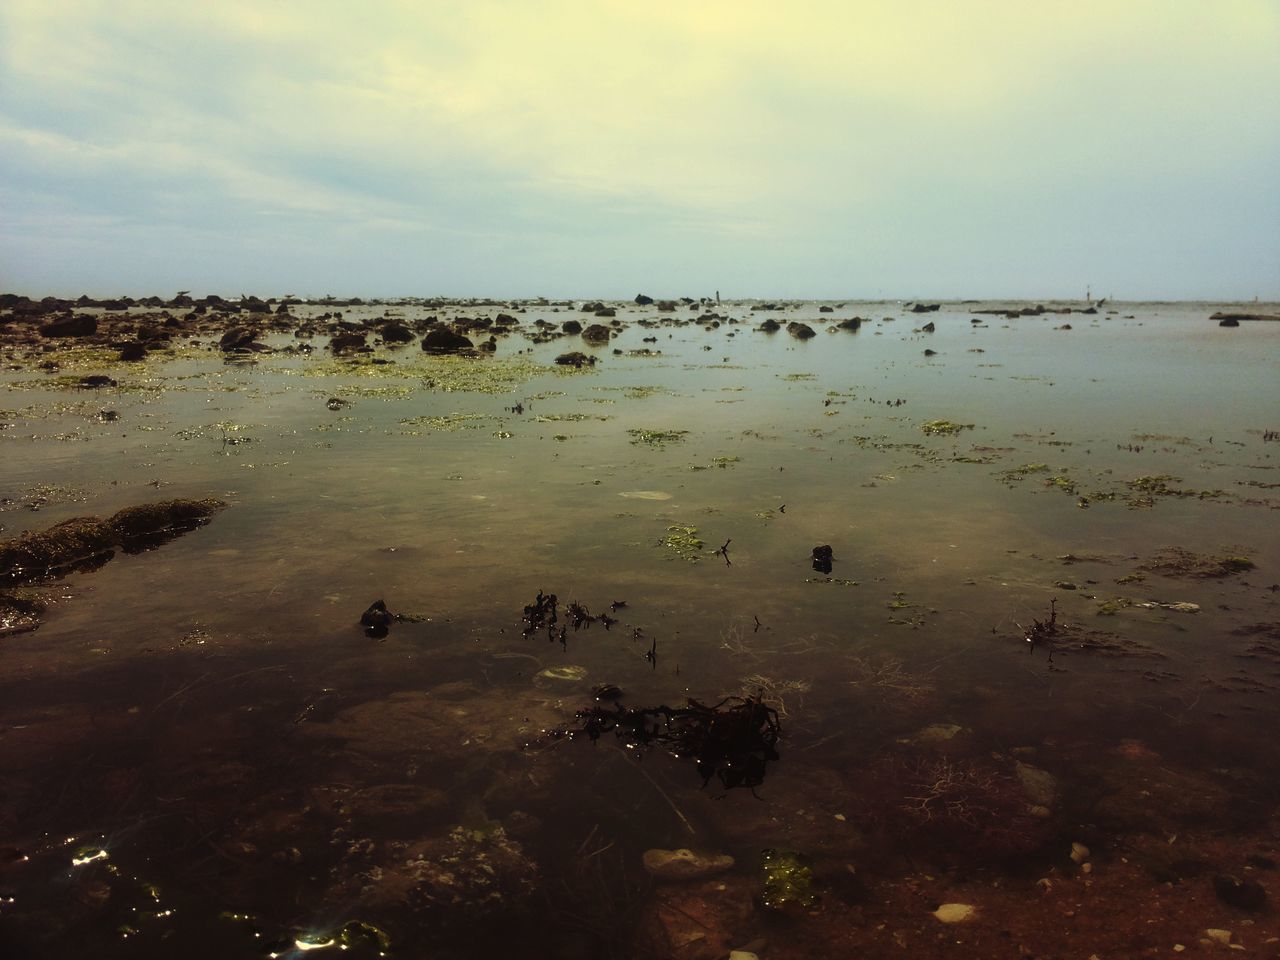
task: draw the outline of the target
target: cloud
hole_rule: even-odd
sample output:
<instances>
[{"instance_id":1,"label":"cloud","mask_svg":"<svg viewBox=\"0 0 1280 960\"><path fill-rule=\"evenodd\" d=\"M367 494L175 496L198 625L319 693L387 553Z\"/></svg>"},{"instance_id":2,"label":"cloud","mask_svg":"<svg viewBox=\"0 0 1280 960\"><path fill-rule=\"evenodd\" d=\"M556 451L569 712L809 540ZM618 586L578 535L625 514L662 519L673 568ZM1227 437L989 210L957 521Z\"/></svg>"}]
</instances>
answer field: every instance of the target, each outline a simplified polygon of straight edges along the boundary
<instances>
[{"instance_id":1,"label":"cloud","mask_svg":"<svg viewBox=\"0 0 1280 960\"><path fill-rule=\"evenodd\" d=\"M309 2L186 4L133 0L8 0L0 17L0 162L27 187L5 201L33 223L49 196L74 197L80 212L174 224L240 220L253 236L300 236L321 252L320 225L427 245L442 236L466 238L472 253L500 244L511 267L544 258L510 251L541 243L561 282L603 242L634 259L653 242L673 275L676 257L711 267L746 258L777 282L806 273L796 259L835 248L872 258L900 283L921 267L916 250L935 247L939 264L964 240L1024 256L1008 229L1016 222L1063 231L1059 251L1087 244L1087 224L1124 205L1153 223L1137 242L1165 246L1212 192L1237 218L1238 243L1280 258L1261 218L1276 207L1266 160L1280 148L1280 111L1261 94L1277 87L1280 14L1267 0L1218 3L898 3L626 3L616 0L331 3ZM1202 266L1205 285L1244 282L1218 257ZM1263 193L1252 214L1238 198ZM992 288L1011 280L990 265ZM615 266L608 282L630 288Z\"/></svg>"}]
</instances>

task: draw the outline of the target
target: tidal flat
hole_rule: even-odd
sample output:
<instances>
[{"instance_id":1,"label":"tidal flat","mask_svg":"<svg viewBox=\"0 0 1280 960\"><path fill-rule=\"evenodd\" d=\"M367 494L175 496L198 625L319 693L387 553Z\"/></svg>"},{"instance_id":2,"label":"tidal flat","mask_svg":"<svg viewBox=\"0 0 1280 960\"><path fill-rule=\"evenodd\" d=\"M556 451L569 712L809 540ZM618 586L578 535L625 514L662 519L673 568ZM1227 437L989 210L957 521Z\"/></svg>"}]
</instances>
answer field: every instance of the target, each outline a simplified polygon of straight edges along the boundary
<instances>
[{"instance_id":1,"label":"tidal flat","mask_svg":"<svg viewBox=\"0 0 1280 960\"><path fill-rule=\"evenodd\" d=\"M1280 521L1280 322L1280 305L1184 303L337 301L191 299L165 301L0 301L0 954L6 957L271 957L342 951L347 956L721 959L737 949L771 960L819 956L1139 957L1226 943L1263 957L1280 950ZM197 523L171 524L175 504L213 504ZM119 517L146 517L145 529L120 532Z\"/></svg>"}]
</instances>

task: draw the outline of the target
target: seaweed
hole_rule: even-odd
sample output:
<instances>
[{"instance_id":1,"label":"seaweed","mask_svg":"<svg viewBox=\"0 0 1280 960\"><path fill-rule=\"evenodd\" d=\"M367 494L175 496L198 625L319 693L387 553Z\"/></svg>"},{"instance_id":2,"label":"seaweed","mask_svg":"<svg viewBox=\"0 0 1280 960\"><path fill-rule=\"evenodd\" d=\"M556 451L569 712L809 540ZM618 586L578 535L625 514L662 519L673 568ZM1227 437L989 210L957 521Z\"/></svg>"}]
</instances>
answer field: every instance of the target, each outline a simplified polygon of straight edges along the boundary
<instances>
[{"instance_id":1,"label":"seaweed","mask_svg":"<svg viewBox=\"0 0 1280 960\"><path fill-rule=\"evenodd\" d=\"M646 708L628 708L619 703L610 708L597 705L577 712L574 717L580 725L577 729L555 732L553 736L574 738L584 735L594 742L611 732L633 750L642 751L657 747L678 758L692 758L705 788L714 777L725 789L744 788L753 790L764 782L770 762L780 759L775 746L782 732L778 713L759 696L729 697L710 707L690 698L684 708L674 708L664 705Z\"/></svg>"}]
</instances>

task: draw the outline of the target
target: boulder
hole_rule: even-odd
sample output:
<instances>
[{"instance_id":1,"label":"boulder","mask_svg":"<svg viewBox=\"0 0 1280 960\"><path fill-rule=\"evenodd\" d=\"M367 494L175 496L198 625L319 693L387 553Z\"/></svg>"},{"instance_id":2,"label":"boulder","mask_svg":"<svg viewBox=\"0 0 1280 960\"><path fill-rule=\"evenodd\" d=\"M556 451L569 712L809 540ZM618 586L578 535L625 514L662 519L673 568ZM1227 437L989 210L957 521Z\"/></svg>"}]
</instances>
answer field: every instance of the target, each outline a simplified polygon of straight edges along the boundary
<instances>
[{"instance_id":1,"label":"boulder","mask_svg":"<svg viewBox=\"0 0 1280 960\"><path fill-rule=\"evenodd\" d=\"M922 332L929 333L934 333L936 329L935 324L931 321L921 327Z\"/></svg>"},{"instance_id":2,"label":"boulder","mask_svg":"<svg viewBox=\"0 0 1280 960\"><path fill-rule=\"evenodd\" d=\"M471 340L445 327L441 327L430 332L424 338L421 345L423 350L430 353L441 354L455 353L461 350L473 348L473 344Z\"/></svg>"},{"instance_id":3,"label":"boulder","mask_svg":"<svg viewBox=\"0 0 1280 960\"><path fill-rule=\"evenodd\" d=\"M581 335L584 340L588 342L608 342L611 337L611 331L609 327L601 324L593 324L582 331Z\"/></svg>"},{"instance_id":4,"label":"boulder","mask_svg":"<svg viewBox=\"0 0 1280 960\"><path fill-rule=\"evenodd\" d=\"M40 327L40 335L49 338L62 338L88 336L96 333L98 326L97 318L87 314L79 314L74 316L55 320Z\"/></svg>"},{"instance_id":5,"label":"boulder","mask_svg":"<svg viewBox=\"0 0 1280 960\"><path fill-rule=\"evenodd\" d=\"M559 365L579 367L596 363L596 358L576 351L559 355L555 359L555 363Z\"/></svg>"},{"instance_id":6,"label":"boulder","mask_svg":"<svg viewBox=\"0 0 1280 960\"><path fill-rule=\"evenodd\" d=\"M359 350L367 347L366 337L365 333L345 332L335 335L330 339L329 348L335 353L347 353Z\"/></svg>"},{"instance_id":7,"label":"boulder","mask_svg":"<svg viewBox=\"0 0 1280 960\"><path fill-rule=\"evenodd\" d=\"M384 342L389 343L404 343L411 342L415 337L414 333L405 324L395 321L385 325L380 333Z\"/></svg>"},{"instance_id":8,"label":"boulder","mask_svg":"<svg viewBox=\"0 0 1280 960\"><path fill-rule=\"evenodd\" d=\"M654 299L644 294L637 294L634 301L637 305L644 306L654 304Z\"/></svg>"},{"instance_id":9,"label":"boulder","mask_svg":"<svg viewBox=\"0 0 1280 960\"><path fill-rule=\"evenodd\" d=\"M144 360L147 354L147 349L144 343L136 341L126 341L120 345L119 361L128 362L134 362Z\"/></svg>"},{"instance_id":10,"label":"boulder","mask_svg":"<svg viewBox=\"0 0 1280 960\"><path fill-rule=\"evenodd\" d=\"M805 340L816 336L815 331L808 325L804 323L796 321L792 321L787 327L788 332L794 337L801 340Z\"/></svg>"},{"instance_id":11,"label":"boulder","mask_svg":"<svg viewBox=\"0 0 1280 960\"><path fill-rule=\"evenodd\" d=\"M577 334L582 332L583 328L582 324L579 321L571 319L563 323L561 328L564 333L569 334Z\"/></svg>"},{"instance_id":12,"label":"boulder","mask_svg":"<svg viewBox=\"0 0 1280 960\"><path fill-rule=\"evenodd\" d=\"M263 346L255 341L260 332L256 328L239 326L233 326L225 331L219 341L219 348L224 352L247 352L259 349Z\"/></svg>"},{"instance_id":13,"label":"boulder","mask_svg":"<svg viewBox=\"0 0 1280 960\"><path fill-rule=\"evenodd\" d=\"M777 321L772 318L766 318L760 325L758 329L765 332L772 333L777 331L782 327Z\"/></svg>"}]
</instances>

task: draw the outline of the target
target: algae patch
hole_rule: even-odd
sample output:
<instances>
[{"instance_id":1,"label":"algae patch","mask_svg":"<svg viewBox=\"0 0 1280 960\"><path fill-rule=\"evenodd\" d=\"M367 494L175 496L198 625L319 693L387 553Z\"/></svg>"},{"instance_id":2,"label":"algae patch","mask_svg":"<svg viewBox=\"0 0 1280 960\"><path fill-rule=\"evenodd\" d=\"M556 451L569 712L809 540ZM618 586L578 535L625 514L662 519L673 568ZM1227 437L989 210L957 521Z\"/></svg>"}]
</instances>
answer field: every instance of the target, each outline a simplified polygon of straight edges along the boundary
<instances>
[{"instance_id":1,"label":"algae patch","mask_svg":"<svg viewBox=\"0 0 1280 960\"><path fill-rule=\"evenodd\" d=\"M679 524L673 524L667 527L667 533L662 540L662 545L679 559L691 562L697 562L701 557L705 545L703 540L699 537L697 527Z\"/></svg>"},{"instance_id":2,"label":"algae patch","mask_svg":"<svg viewBox=\"0 0 1280 960\"><path fill-rule=\"evenodd\" d=\"M939 436L956 435L966 429L973 429L975 424L963 424L943 419L922 422L921 429L928 436Z\"/></svg>"},{"instance_id":3,"label":"algae patch","mask_svg":"<svg viewBox=\"0 0 1280 960\"><path fill-rule=\"evenodd\" d=\"M688 430L672 430L638 429L627 429L632 444L643 444L651 446L662 447L669 443L681 442L689 432Z\"/></svg>"}]
</instances>

